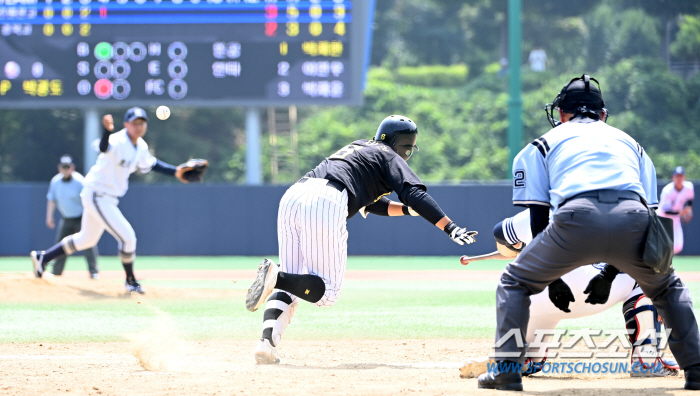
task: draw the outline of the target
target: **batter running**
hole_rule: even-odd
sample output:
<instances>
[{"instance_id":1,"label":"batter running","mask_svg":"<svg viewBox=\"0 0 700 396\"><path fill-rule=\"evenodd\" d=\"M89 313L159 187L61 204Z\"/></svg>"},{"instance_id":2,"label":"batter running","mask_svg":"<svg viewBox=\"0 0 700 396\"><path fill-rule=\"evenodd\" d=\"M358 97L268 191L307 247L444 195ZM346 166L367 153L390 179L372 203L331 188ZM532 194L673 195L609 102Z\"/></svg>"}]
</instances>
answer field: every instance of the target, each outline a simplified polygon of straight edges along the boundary
<instances>
[{"instance_id":1,"label":"batter running","mask_svg":"<svg viewBox=\"0 0 700 396\"><path fill-rule=\"evenodd\" d=\"M347 238L346 221L358 212L365 216L369 213L385 216L419 215L448 234L451 239L460 245L474 243L476 232L459 227L450 220L426 191L426 187L411 169L406 162L418 148L416 144L418 129L413 121L404 116L392 115L382 121L373 140L358 140L346 146L327 158L295 184L290 187L281 200L278 213L278 236L281 267L266 258L259 266L257 277L246 296L246 307L251 311L257 310L270 295L265 310L262 336L255 350L255 359L258 364L278 363L277 352L283 332L293 317L299 298L321 307L331 307L339 298L347 260ZM395 191L402 203L393 202L385 196Z\"/></svg>"}]
</instances>

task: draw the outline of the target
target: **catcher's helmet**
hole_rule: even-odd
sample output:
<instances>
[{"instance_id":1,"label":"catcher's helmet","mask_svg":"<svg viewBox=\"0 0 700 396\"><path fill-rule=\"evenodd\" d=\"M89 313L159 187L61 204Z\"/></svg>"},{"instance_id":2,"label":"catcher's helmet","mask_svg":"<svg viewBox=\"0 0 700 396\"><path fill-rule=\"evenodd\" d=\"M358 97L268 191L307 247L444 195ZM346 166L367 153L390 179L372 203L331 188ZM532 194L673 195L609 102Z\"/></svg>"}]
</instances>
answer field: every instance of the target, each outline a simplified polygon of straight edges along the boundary
<instances>
[{"instance_id":1,"label":"catcher's helmet","mask_svg":"<svg viewBox=\"0 0 700 396\"><path fill-rule=\"evenodd\" d=\"M410 118L400 115L392 115L385 118L380 124L374 138L375 141L381 141L388 145L394 149L396 137L401 134L417 134L418 132L417 126Z\"/></svg>"},{"instance_id":2,"label":"catcher's helmet","mask_svg":"<svg viewBox=\"0 0 700 396\"><path fill-rule=\"evenodd\" d=\"M605 120L607 120L607 112L598 81L586 74L581 75L583 76L571 80L568 84L564 86L553 102L546 105L545 110L548 119L553 128L562 123L555 120L553 116L553 110L558 108L567 113L582 114L590 116L592 118L597 118L600 111L605 111ZM591 80L597 85L591 85Z\"/></svg>"}]
</instances>

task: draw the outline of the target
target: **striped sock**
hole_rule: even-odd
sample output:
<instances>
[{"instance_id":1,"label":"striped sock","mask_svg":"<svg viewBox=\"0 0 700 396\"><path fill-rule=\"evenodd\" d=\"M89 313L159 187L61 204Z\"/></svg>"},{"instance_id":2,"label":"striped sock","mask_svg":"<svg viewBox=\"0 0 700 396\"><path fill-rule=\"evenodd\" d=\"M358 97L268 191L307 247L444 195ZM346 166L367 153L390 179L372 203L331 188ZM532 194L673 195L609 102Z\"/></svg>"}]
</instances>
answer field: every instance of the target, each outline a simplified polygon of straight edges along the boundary
<instances>
[{"instance_id":1,"label":"striped sock","mask_svg":"<svg viewBox=\"0 0 700 396\"><path fill-rule=\"evenodd\" d=\"M278 292L273 293L266 303L266 308L264 314L264 319L262 337L270 342L272 346L277 346L277 344L281 339L281 333L288 323L284 323L281 327L278 320L282 314L289 310L292 303L292 299L288 293L278 291ZM273 334L273 330L278 329L277 334Z\"/></svg>"}]
</instances>

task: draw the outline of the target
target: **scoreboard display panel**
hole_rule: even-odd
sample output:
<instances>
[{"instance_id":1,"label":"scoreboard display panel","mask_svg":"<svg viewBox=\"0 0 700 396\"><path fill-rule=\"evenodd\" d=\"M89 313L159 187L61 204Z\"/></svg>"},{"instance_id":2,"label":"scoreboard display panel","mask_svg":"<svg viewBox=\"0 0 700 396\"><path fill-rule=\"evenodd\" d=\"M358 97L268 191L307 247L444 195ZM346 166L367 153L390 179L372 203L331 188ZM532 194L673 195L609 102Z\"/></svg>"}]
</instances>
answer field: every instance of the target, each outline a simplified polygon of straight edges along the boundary
<instances>
[{"instance_id":1,"label":"scoreboard display panel","mask_svg":"<svg viewBox=\"0 0 700 396\"><path fill-rule=\"evenodd\" d=\"M159 104L190 106L341 104L360 104L368 42L371 0L65 0L0 0L0 87L0 108L67 107L98 107Z\"/></svg>"}]
</instances>

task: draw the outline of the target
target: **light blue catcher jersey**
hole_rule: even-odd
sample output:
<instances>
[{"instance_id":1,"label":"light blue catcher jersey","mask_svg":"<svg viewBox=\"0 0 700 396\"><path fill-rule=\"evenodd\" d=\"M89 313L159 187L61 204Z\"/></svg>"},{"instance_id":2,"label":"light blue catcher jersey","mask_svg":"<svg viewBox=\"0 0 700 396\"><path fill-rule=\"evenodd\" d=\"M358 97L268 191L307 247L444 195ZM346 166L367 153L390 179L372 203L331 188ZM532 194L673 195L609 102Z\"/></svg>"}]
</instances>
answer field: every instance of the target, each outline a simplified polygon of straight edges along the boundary
<instances>
[{"instance_id":1,"label":"light blue catcher jersey","mask_svg":"<svg viewBox=\"0 0 700 396\"><path fill-rule=\"evenodd\" d=\"M525 205L536 204L550 206L555 210L565 200L583 192L604 189L633 191L646 199L650 206L658 205L656 173L653 163L638 143L624 132L599 121L577 119L562 124L531 143L516 156L513 166L513 201L515 205Z\"/></svg>"}]
</instances>

